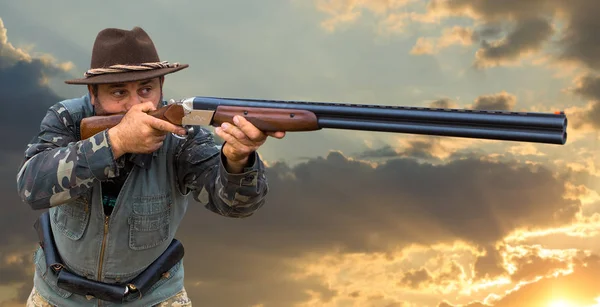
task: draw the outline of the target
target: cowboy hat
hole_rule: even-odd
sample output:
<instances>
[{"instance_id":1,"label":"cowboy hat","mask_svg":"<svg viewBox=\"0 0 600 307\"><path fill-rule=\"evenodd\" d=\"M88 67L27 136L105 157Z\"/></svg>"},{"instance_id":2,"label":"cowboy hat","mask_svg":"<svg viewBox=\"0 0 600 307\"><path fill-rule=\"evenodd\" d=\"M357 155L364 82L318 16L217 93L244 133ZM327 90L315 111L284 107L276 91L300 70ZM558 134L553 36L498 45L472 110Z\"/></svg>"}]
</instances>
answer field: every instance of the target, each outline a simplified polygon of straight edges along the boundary
<instances>
[{"instance_id":1,"label":"cowboy hat","mask_svg":"<svg viewBox=\"0 0 600 307\"><path fill-rule=\"evenodd\" d=\"M64 83L71 84L94 84L117 83L135 81L158 77L178 71L188 67L188 64L170 63L160 60L153 42L147 33L141 27L135 27L131 30L125 30L113 28L108 28L99 32L93 46L90 69L84 74L84 78L68 80Z\"/></svg>"}]
</instances>

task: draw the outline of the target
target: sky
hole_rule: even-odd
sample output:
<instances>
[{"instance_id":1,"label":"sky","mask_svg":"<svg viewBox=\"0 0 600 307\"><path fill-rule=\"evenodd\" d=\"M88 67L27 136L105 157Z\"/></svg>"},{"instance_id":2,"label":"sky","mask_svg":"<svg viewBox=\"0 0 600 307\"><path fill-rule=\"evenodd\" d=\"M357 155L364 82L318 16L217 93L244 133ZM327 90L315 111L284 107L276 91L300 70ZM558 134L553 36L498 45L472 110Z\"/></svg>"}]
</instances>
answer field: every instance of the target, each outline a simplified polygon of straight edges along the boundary
<instances>
[{"instance_id":1,"label":"sky","mask_svg":"<svg viewBox=\"0 0 600 307\"><path fill-rule=\"evenodd\" d=\"M0 9L0 195L4 195L0 228L0 307L22 306L32 288L32 253L37 244L32 224L40 213L19 201L15 178L27 143L39 131L39 123L47 108L60 100L85 95L85 87L64 84L64 80L81 76L89 65L93 41L99 30L110 27L129 29L139 25L150 34L163 60L190 64L190 68L166 77L165 97L218 96L386 105L545 112L564 111L569 121L567 144L561 145L510 142L362 131L332 130L288 133L283 140L269 139L259 151L267 166L270 190L266 206L248 219L226 219L192 203L176 237L186 246L186 289L195 304L222 307L431 307L600 307L600 244L600 159L598 152L600 121L600 39L598 35L600 2L591 0L487 0L359 0L219 1L159 0L93 3L58 0L46 1L2 1Z\"/></svg>"}]
</instances>

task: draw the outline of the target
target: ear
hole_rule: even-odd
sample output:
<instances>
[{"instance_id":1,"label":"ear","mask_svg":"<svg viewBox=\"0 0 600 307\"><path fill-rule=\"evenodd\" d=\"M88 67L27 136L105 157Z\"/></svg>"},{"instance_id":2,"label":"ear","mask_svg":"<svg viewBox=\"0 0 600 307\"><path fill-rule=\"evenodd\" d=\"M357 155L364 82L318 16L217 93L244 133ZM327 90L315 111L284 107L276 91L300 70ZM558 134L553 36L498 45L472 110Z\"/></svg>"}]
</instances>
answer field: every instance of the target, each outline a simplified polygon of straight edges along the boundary
<instances>
[{"instance_id":1,"label":"ear","mask_svg":"<svg viewBox=\"0 0 600 307\"><path fill-rule=\"evenodd\" d=\"M90 102L92 105L93 107L95 104L95 95L93 93L92 85L89 85L88 83L87 87L90 98Z\"/></svg>"}]
</instances>

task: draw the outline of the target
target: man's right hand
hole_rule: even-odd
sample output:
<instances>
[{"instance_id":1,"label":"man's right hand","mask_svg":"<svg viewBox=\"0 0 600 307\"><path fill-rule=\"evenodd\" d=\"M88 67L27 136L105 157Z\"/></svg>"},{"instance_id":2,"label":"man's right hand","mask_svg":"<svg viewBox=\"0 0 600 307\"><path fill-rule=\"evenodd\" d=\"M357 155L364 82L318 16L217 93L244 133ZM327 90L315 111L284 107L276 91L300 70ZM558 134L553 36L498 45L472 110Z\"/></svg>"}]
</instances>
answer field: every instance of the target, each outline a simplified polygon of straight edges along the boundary
<instances>
[{"instance_id":1,"label":"man's right hand","mask_svg":"<svg viewBox=\"0 0 600 307\"><path fill-rule=\"evenodd\" d=\"M126 153L150 153L160 149L167 134L172 132L181 135L186 135L186 130L180 127L146 114L157 109L152 102L145 102L134 106L128 111L122 119L119 124L108 130L108 133L115 159Z\"/></svg>"}]
</instances>

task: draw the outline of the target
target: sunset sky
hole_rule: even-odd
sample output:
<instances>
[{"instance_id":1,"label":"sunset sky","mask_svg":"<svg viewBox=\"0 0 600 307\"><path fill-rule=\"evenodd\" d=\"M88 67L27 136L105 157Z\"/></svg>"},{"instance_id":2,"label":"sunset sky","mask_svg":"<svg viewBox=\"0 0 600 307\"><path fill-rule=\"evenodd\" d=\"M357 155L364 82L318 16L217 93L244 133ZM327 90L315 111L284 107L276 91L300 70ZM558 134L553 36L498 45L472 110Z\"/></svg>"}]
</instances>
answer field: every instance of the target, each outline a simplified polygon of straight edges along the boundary
<instances>
[{"instance_id":1,"label":"sunset sky","mask_svg":"<svg viewBox=\"0 0 600 307\"><path fill-rule=\"evenodd\" d=\"M33 223L39 214L18 199L15 177L27 143L38 132L40 120L49 106L61 100L84 95L85 87L64 84L64 80L82 76L89 66L92 45L99 30L109 27L130 29L141 25L152 37L162 60L191 64L188 69L166 77L165 98L215 96L429 107L476 108L539 112L565 111L570 121L566 146L340 130L288 134L284 140L269 139L259 152L267 164L270 189L267 204L252 217L240 220L220 217L193 202L177 236L185 246L186 287L195 305L224 307L600 307L600 199L600 159L598 142L600 121L600 0L310 0L218 1L164 0L95 2L56 0L52 1L1 1L0 6L0 195L4 195L0 225L0 307L22 306L32 288L32 253L37 244Z\"/></svg>"}]
</instances>

